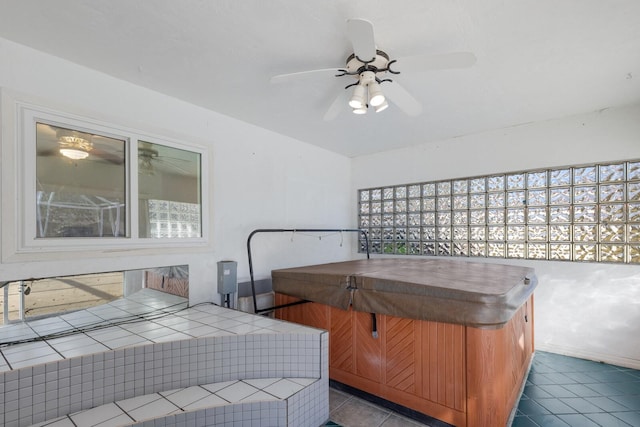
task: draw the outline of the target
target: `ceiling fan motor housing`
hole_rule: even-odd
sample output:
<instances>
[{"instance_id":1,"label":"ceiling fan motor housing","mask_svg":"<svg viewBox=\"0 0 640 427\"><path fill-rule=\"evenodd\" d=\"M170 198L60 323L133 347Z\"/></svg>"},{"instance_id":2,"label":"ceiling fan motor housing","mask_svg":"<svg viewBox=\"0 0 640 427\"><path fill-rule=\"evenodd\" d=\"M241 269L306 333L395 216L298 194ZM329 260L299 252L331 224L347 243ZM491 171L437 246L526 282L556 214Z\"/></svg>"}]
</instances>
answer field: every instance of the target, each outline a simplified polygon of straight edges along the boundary
<instances>
[{"instance_id":1,"label":"ceiling fan motor housing","mask_svg":"<svg viewBox=\"0 0 640 427\"><path fill-rule=\"evenodd\" d=\"M364 62L354 54L352 54L347 58L346 67L348 74L353 74L357 77L364 72L369 71L373 72L374 77L378 70L386 70L389 62L389 56L384 52L380 50L376 50L376 55L370 62Z\"/></svg>"}]
</instances>

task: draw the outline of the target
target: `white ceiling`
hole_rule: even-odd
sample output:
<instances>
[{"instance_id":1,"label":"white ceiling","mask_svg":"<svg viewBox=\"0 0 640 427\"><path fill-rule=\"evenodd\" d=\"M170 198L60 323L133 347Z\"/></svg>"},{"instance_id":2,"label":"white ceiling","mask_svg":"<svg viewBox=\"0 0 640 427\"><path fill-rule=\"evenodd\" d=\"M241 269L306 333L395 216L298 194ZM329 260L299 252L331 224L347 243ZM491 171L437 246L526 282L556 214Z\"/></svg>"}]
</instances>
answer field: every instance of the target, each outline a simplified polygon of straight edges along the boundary
<instances>
[{"instance_id":1,"label":"white ceiling","mask_svg":"<svg viewBox=\"0 0 640 427\"><path fill-rule=\"evenodd\" d=\"M355 0L107 0L0 0L0 36L88 67L271 130L352 157L437 140L640 102L640 1L636 0L395 0L391 1ZM334 121L323 121L323 115L336 97L350 81L348 77L321 76L285 84L270 84L273 75L322 68L342 67L352 48L346 34L347 18L363 18L373 22L376 44L394 59L417 54L468 51L475 53L478 62L470 69L401 73L396 80L422 104L423 110L418 117L409 117L392 104L385 112L356 116L346 108ZM394 68L403 72L400 60Z\"/></svg>"}]
</instances>

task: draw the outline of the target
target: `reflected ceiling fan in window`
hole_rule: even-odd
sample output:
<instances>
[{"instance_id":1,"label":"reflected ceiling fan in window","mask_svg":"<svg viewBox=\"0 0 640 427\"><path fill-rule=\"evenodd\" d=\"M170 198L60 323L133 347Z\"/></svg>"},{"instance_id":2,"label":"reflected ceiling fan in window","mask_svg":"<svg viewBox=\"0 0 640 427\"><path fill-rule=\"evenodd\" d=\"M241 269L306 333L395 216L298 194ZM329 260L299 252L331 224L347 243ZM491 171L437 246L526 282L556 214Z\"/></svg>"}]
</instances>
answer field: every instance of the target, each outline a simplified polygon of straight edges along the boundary
<instances>
[{"instance_id":1,"label":"reflected ceiling fan in window","mask_svg":"<svg viewBox=\"0 0 640 427\"><path fill-rule=\"evenodd\" d=\"M42 123L37 123L37 134L36 138L37 150L37 155L43 157L57 157L67 159L74 161L89 160L103 160L111 164L120 165L124 164L124 150L125 144L124 140L116 139L81 131L64 128Z\"/></svg>"},{"instance_id":2,"label":"reflected ceiling fan in window","mask_svg":"<svg viewBox=\"0 0 640 427\"><path fill-rule=\"evenodd\" d=\"M353 47L353 52L346 60L346 67L320 69L277 75L271 78L272 83L286 82L318 75L332 75L339 78L346 77L352 79L329 107L324 116L324 120L333 120L348 106L357 114L366 114L370 106L378 113L389 107L389 101L409 116L418 116L422 111L422 104L398 83L394 76L401 73L395 69L396 63L404 71L419 71L464 68L471 67L476 61L475 54L468 52L455 52L437 55L429 54L421 54L397 59L393 59L385 52L376 48L372 22L362 19L348 19L347 24L347 35Z\"/></svg>"},{"instance_id":3,"label":"reflected ceiling fan in window","mask_svg":"<svg viewBox=\"0 0 640 427\"><path fill-rule=\"evenodd\" d=\"M193 176L196 173L192 170L194 166L190 153L184 150L176 149L153 143L144 141L138 141L138 169L141 174L149 176L155 176L157 168L162 168L164 171L171 170L180 174ZM188 153L187 158L176 157L181 153ZM168 156L164 154L168 154L172 153L175 156Z\"/></svg>"}]
</instances>

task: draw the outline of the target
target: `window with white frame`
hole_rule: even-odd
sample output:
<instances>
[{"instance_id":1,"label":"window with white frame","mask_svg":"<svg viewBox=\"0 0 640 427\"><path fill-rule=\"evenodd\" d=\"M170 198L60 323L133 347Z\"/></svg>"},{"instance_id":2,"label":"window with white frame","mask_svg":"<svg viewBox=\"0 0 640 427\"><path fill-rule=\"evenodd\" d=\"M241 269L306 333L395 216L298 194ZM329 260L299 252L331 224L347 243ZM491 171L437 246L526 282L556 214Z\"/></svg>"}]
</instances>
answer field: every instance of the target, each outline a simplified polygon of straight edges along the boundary
<instances>
[{"instance_id":1,"label":"window with white frame","mask_svg":"<svg viewBox=\"0 0 640 427\"><path fill-rule=\"evenodd\" d=\"M629 160L597 164L583 165L429 182L364 189L358 191L359 226L367 232L370 253L532 259L640 264L640 160ZM360 251L364 250L364 240L360 240Z\"/></svg>"}]
</instances>

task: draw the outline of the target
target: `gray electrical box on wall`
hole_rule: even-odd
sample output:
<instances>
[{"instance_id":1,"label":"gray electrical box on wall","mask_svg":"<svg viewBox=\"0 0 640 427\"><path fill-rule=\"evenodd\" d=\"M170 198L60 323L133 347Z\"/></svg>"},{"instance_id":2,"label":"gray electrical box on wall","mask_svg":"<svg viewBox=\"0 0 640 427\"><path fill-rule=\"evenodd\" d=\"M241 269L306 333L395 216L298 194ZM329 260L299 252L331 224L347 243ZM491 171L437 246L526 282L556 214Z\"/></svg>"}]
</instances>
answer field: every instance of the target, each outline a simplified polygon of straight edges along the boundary
<instances>
[{"instance_id":1,"label":"gray electrical box on wall","mask_svg":"<svg viewBox=\"0 0 640 427\"><path fill-rule=\"evenodd\" d=\"M217 263L218 269L218 293L223 294L231 294L237 292L237 261L220 261Z\"/></svg>"}]
</instances>

